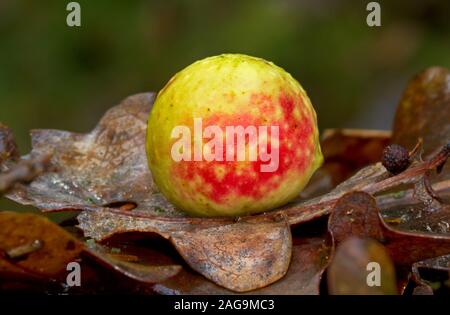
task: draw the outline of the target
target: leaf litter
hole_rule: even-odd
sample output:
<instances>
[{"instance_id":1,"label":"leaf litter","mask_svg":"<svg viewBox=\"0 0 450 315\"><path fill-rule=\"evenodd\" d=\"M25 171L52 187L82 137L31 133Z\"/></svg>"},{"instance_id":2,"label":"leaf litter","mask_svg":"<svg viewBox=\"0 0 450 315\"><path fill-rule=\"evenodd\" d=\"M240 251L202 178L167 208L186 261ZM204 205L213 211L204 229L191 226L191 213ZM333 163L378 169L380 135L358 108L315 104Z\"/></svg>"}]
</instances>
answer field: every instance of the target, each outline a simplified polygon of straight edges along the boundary
<instances>
[{"instance_id":1,"label":"leaf litter","mask_svg":"<svg viewBox=\"0 0 450 315\"><path fill-rule=\"evenodd\" d=\"M215 288L212 292L243 292L267 294L318 294L322 274L331 262L335 264L334 247L346 241L348 235L356 235L363 240L367 239L376 240L396 265L407 265L449 253L448 233L432 233L416 226L425 216L396 217L400 210L405 212L405 201L419 207L430 200L427 210L448 225L448 208L446 199L435 198L449 192L448 167L444 165L449 153L449 123L444 119L429 121L438 112L449 111L449 72L442 68L431 68L416 76L407 87L397 112L392 136L387 132L376 132L343 130L333 131L322 140L322 145L330 149L324 166L311 181L306 194L287 206L262 214L239 218L202 218L188 217L172 206L156 188L147 166L145 151L145 136L146 120L154 99L154 93L145 93L132 96L107 112L91 133L82 134L53 130L32 130L32 152L20 159L10 130L5 125L0 125L0 168L3 174L10 173L21 163L46 156L48 165L36 174L25 170L31 176L13 178L8 183L5 196L21 204L32 205L45 212L75 210L82 212L78 215L79 227L85 236L97 240L96 246L83 250L83 253L103 255L100 263L112 265L114 270L141 282L157 282L152 289L159 293L196 293ZM165 278L151 278L157 268L134 268L133 262L120 262L111 254L105 255L105 241L128 233L156 234L170 241L187 265L170 264ZM392 176L379 161L384 147L390 140L410 149L419 139L423 139L422 154L404 171ZM291 231L330 213L329 234L306 237L293 237ZM348 211L354 211L353 221L348 219ZM410 114L420 106L421 115ZM193 286L181 283L191 278ZM388 222L402 222L396 228ZM435 176L434 169L442 170ZM321 182L327 185L312 185ZM334 242L328 241L330 234Z\"/></svg>"}]
</instances>

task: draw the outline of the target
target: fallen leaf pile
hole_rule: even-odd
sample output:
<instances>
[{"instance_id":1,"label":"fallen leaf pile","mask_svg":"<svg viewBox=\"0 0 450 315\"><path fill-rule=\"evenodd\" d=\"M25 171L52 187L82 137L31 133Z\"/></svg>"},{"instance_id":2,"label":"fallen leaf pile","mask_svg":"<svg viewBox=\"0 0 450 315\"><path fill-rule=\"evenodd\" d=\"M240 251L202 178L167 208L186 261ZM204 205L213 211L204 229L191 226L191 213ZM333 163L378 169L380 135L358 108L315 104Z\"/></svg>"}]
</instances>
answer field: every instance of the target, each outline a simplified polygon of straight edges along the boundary
<instances>
[{"instance_id":1,"label":"fallen leaf pile","mask_svg":"<svg viewBox=\"0 0 450 315\"><path fill-rule=\"evenodd\" d=\"M450 74L447 69L435 67L425 70L410 81L398 107L392 132L363 130L326 130L322 136L325 164L318 170L297 200L281 208L262 214L237 218L208 218L188 217L168 202L153 183L147 164L145 150L146 120L155 96L148 92L129 97L106 113L92 132L84 134L55 130L35 130L31 132L32 152L20 158L11 130L0 123L0 194L18 203L33 206L44 212L72 212L73 216L59 225L38 214L0 211L0 290L30 290L60 293L134 292L150 294L352 294L421 294L448 293L450 285L450 168L445 163L450 152ZM381 163L384 148L391 143L403 145L410 151L411 166L398 174L391 174ZM82 287L66 286L67 264L73 261L81 263ZM377 261L381 270L381 286L367 286L367 265Z\"/></svg>"}]
</instances>

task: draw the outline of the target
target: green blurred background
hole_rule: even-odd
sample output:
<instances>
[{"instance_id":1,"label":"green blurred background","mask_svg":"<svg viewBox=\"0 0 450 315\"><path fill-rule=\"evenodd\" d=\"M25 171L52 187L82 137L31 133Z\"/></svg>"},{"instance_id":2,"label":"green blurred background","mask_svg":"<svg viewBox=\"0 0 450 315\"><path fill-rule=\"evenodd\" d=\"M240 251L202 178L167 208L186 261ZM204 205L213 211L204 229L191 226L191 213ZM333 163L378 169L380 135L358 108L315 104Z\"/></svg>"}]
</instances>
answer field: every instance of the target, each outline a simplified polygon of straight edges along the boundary
<instances>
[{"instance_id":1,"label":"green blurred background","mask_svg":"<svg viewBox=\"0 0 450 315\"><path fill-rule=\"evenodd\" d=\"M381 4L381 27L368 27L366 23L366 6L369 1L281 0L275 1L208 1L204 0L166 1L131 1L80 0L82 27L67 27L66 22L66 5L71 1L34 1L0 0L0 121L12 127L23 154L29 150L29 130L35 128L51 128L85 132L93 127L106 109L133 93L159 90L174 73L198 59L226 52L238 52L265 58L284 68L299 80L308 93L318 113L320 128L341 127L375 128L388 129L391 125L395 108L405 84L410 77L428 66L437 65L450 67L450 0L377 1Z\"/></svg>"}]
</instances>

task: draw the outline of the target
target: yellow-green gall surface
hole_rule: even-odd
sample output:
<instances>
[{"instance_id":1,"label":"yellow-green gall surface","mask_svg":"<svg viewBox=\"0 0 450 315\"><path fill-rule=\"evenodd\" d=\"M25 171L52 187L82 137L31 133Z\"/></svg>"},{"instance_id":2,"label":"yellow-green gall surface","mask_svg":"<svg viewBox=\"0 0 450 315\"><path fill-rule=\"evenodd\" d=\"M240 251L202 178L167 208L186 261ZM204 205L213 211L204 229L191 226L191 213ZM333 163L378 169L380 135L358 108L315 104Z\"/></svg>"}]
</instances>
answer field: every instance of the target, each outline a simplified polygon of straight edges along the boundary
<instances>
[{"instance_id":1,"label":"yellow-green gall surface","mask_svg":"<svg viewBox=\"0 0 450 315\"><path fill-rule=\"evenodd\" d=\"M319 141L316 114L306 93L298 82L283 69L263 59L237 54L225 54L204 59L196 62L175 75L158 94L148 120L147 143L148 162L156 184L164 195L179 208L192 215L203 216L237 216L271 210L288 202L297 196L323 161Z\"/></svg>"}]
</instances>

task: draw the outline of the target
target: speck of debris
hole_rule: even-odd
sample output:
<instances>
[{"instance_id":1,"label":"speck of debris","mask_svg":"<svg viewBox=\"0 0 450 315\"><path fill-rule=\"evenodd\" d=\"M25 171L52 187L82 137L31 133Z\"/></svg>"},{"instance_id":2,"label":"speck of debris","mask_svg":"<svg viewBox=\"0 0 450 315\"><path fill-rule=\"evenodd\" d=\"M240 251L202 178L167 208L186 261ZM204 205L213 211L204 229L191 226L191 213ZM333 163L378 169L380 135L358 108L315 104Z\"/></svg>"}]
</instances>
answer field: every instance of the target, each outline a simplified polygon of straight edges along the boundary
<instances>
[{"instance_id":1,"label":"speck of debris","mask_svg":"<svg viewBox=\"0 0 450 315\"><path fill-rule=\"evenodd\" d=\"M164 213L165 211L165 210L159 207L155 207L154 210L156 213Z\"/></svg>"}]
</instances>

